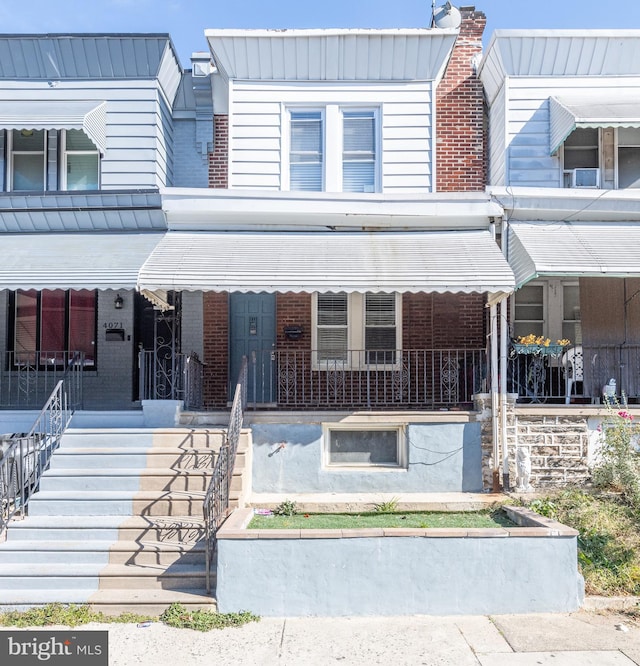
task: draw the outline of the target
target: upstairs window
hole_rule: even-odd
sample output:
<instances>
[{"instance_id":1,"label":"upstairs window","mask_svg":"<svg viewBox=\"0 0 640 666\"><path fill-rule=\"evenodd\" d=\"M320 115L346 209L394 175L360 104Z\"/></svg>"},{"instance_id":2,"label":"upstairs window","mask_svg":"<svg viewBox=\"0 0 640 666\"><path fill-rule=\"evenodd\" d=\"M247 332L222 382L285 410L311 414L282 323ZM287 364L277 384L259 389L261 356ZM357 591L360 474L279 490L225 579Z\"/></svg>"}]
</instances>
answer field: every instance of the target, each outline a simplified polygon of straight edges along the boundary
<instances>
[{"instance_id":1,"label":"upstairs window","mask_svg":"<svg viewBox=\"0 0 640 666\"><path fill-rule=\"evenodd\" d=\"M85 133L79 130L68 130L62 133L63 146L62 151L64 156L63 163L63 175L62 190L94 190L99 189L99 155L95 146Z\"/></svg>"},{"instance_id":2,"label":"upstairs window","mask_svg":"<svg viewBox=\"0 0 640 666\"><path fill-rule=\"evenodd\" d=\"M329 104L319 110L289 109L288 114L289 132L285 132L284 143L288 142L288 147L285 151L285 157L288 150L288 177L286 164L283 171L283 188L293 191L312 191L372 193L380 190L379 183L380 157L378 147L378 112L374 109L358 109Z\"/></svg>"},{"instance_id":3,"label":"upstairs window","mask_svg":"<svg viewBox=\"0 0 640 666\"><path fill-rule=\"evenodd\" d=\"M290 119L290 189L294 191L323 191L323 125L321 112L309 111L292 111Z\"/></svg>"},{"instance_id":4,"label":"upstairs window","mask_svg":"<svg viewBox=\"0 0 640 666\"><path fill-rule=\"evenodd\" d=\"M605 127L603 128L577 128L566 139L563 149L563 187L615 189L640 188L640 128L624 127L617 128Z\"/></svg>"},{"instance_id":5,"label":"upstairs window","mask_svg":"<svg viewBox=\"0 0 640 666\"><path fill-rule=\"evenodd\" d=\"M375 192L375 158L376 154L375 137L375 119L373 111L360 111L348 112L344 111L343 116L343 149L342 166L343 170L342 187L343 192Z\"/></svg>"},{"instance_id":6,"label":"upstairs window","mask_svg":"<svg viewBox=\"0 0 640 666\"><path fill-rule=\"evenodd\" d=\"M36 130L24 129L22 130L12 130L9 134L9 152L10 158L9 162L10 168L9 175L10 189L14 191L45 191L46 158L46 130Z\"/></svg>"},{"instance_id":7,"label":"upstairs window","mask_svg":"<svg viewBox=\"0 0 640 666\"><path fill-rule=\"evenodd\" d=\"M39 291L35 290L19 290L13 294L13 348L15 365L32 365L64 367L71 363L80 362L73 356L77 351L84 355L84 367L95 368L95 355L97 296L94 290L65 290L57 289Z\"/></svg>"}]
</instances>

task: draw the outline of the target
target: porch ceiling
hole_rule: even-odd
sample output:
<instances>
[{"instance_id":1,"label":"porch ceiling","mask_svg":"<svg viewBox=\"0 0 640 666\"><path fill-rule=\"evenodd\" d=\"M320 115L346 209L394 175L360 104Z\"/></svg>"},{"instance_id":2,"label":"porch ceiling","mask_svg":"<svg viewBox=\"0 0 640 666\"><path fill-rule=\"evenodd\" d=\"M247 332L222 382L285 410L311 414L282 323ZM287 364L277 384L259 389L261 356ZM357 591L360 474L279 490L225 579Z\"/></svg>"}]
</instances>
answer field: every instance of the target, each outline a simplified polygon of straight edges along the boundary
<instances>
[{"instance_id":1,"label":"porch ceiling","mask_svg":"<svg viewBox=\"0 0 640 666\"><path fill-rule=\"evenodd\" d=\"M509 293L514 287L513 273L489 232L478 230L394 233L340 232L277 232L259 233L169 232L158 245L140 270L138 288L142 290L190 290L256 292L469 292Z\"/></svg>"},{"instance_id":2,"label":"porch ceiling","mask_svg":"<svg viewBox=\"0 0 640 666\"><path fill-rule=\"evenodd\" d=\"M640 277L640 223L588 222L511 222L509 226L508 253L509 261L515 274L517 288L532 279L545 276Z\"/></svg>"},{"instance_id":3,"label":"porch ceiling","mask_svg":"<svg viewBox=\"0 0 640 666\"><path fill-rule=\"evenodd\" d=\"M139 268L163 235L158 233L93 233L1 234L0 289L43 289L66 288L135 289Z\"/></svg>"}]
</instances>

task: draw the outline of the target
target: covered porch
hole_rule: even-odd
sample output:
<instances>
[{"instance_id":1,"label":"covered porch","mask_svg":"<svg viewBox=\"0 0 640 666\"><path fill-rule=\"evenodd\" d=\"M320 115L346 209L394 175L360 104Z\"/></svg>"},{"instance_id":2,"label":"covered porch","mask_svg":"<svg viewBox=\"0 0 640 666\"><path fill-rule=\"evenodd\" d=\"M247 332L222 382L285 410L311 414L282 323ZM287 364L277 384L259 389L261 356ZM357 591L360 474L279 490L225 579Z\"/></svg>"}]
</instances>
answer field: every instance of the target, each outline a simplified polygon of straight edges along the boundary
<instances>
[{"instance_id":1,"label":"covered porch","mask_svg":"<svg viewBox=\"0 0 640 666\"><path fill-rule=\"evenodd\" d=\"M513 289L513 274L495 241L488 203L483 195L459 198L450 210L441 198L436 201L393 201L379 196L365 202L317 200L281 192L277 198L260 194L261 210L251 209L252 193L227 200L218 193L223 211L210 209L208 219L197 203L208 209L216 193L203 202L177 197L165 204L170 229L140 270L138 288L145 294L201 292L203 301L204 409L225 407L242 356L249 361L247 395L250 408L291 410L349 409L408 410L472 409L472 396L490 386L486 338L489 327L487 302L502 299ZM240 230L222 230L217 220L223 217L229 227L238 216ZM455 229L451 218L458 214L460 225Z\"/></svg>"},{"instance_id":2,"label":"covered porch","mask_svg":"<svg viewBox=\"0 0 640 666\"><path fill-rule=\"evenodd\" d=\"M624 396L631 403L640 402L640 245L640 223L633 221L579 221L513 221L509 223L508 244L509 259L516 277L517 289L511 300L512 343L509 352L509 392L517 393L519 402L533 403L546 402L571 404L600 403L605 394ZM517 344L525 334L549 339L548 347ZM556 338L568 340L567 345L558 345Z\"/></svg>"}]
</instances>

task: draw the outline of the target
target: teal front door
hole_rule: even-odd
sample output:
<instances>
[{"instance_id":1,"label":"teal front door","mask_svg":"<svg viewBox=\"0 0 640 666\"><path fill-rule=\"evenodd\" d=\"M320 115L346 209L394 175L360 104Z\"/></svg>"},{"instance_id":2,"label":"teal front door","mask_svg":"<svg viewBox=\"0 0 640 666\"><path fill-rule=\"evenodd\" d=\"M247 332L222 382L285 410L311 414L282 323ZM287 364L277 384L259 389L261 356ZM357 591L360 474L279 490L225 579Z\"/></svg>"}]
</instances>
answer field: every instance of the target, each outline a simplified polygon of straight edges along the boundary
<instances>
[{"instance_id":1,"label":"teal front door","mask_svg":"<svg viewBox=\"0 0 640 666\"><path fill-rule=\"evenodd\" d=\"M232 293L230 299L230 381L229 394L232 399L243 356L248 358L248 375L247 400L251 403L273 403L275 399L274 379L275 375L275 345L276 339L275 322L276 294L260 293Z\"/></svg>"}]
</instances>

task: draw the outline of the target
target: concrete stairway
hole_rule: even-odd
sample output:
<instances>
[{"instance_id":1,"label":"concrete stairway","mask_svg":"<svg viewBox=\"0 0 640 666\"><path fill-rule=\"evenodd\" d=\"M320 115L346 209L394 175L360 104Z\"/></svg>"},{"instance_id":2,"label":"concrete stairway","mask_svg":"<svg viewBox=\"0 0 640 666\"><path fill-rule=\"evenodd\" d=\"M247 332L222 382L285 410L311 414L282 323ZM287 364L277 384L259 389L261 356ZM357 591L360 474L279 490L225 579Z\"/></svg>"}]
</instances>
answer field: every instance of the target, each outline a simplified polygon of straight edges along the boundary
<instances>
[{"instance_id":1,"label":"concrete stairway","mask_svg":"<svg viewBox=\"0 0 640 666\"><path fill-rule=\"evenodd\" d=\"M173 601L196 607L211 607L216 601L205 593L205 559L202 502L211 477L212 465L223 438L223 431L215 428L68 430L42 479L39 491L31 498L28 517L11 523L5 543L0 543L0 608L21 608L54 601L65 603L88 603L107 614L123 612L160 613ZM246 463L248 435L244 433L232 482L232 504L242 503L244 481L249 471Z\"/></svg>"}]
</instances>

